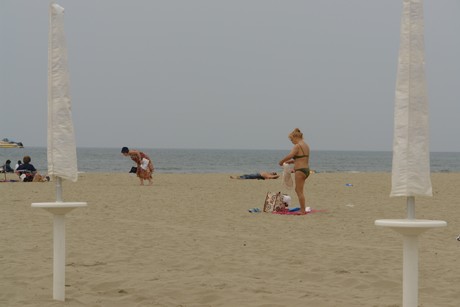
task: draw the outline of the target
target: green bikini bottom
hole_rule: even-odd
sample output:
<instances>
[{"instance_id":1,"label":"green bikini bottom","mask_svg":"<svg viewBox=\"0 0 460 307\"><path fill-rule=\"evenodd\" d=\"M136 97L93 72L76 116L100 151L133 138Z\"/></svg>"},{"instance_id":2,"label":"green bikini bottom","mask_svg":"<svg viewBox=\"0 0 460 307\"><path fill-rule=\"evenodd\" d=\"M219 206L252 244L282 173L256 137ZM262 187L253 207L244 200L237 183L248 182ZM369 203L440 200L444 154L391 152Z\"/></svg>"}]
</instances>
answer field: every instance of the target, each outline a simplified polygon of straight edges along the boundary
<instances>
[{"instance_id":1,"label":"green bikini bottom","mask_svg":"<svg viewBox=\"0 0 460 307\"><path fill-rule=\"evenodd\" d=\"M295 169L295 172L299 171L300 172L304 173L307 179L307 177L308 177L310 173L310 169L308 168L298 168L300 169Z\"/></svg>"}]
</instances>

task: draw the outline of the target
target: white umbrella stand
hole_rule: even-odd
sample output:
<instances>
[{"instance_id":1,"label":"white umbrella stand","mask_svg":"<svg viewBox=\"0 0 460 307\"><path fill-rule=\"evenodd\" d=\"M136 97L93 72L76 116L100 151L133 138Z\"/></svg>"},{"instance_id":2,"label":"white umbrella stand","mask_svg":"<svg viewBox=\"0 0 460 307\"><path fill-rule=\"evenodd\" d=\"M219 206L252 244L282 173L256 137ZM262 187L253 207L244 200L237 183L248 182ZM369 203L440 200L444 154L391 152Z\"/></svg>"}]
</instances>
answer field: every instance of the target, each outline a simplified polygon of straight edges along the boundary
<instances>
[{"instance_id":1,"label":"white umbrella stand","mask_svg":"<svg viewBox=\"0 0 460 307\"><path fill-rule=\"evenodd\" d=\"M65 215L76 208L88 206L86 202L64 202L62 196L62 178L75 182L78 178L76 149L71 110L71 102L69 92L69 81L67 65L67 54L63 26L63 17L64 9L51 0L50 7L49 43L48 50L48 144L47 148L48 174L52 176L56 183L56 202L32 203L32 208L41 208L53 214L53 246L54 250L53 267L53 299L65 301Z\"/></svg>"},{"instance_id":2,"label":"white umbrella stand","mask_svg":"<svg viewBox=\"0 0 460 307\"><path fill-rule=\"evenodd\" d=\"M403 236L403 307L418 307L418 238L424 232L432 228L443 227L447 225L446 221L430 220L418 220L415 216L415 196L432 196L432 189L430 175L429 142L428 107L425 76L424 59L423 0L403 0L403 10L401 26L401 33L395 103L392 178L392 184L391 197L404 196L407 201L407 219L394 219L376 220L374 225L391 228Z\"/></svg>"},{"instance_id":3,"label":"white umbrella stand","mask_svg":"<svg viewBox=\"0 0 460 307\"><path fill-rule=\"evenodd\" d=\"M65 246L65 214L66 214L76 208L88 206L86 202L60 202L43 203L32 203L32 207L37 208L42 208L53 214L53 299L63 301L65 301L65 255L66 251Z\"/></svg>"},{"instance_id":4,"label":"white umbrella stand","mask_svg":"<svg viewBox=\"0 0 460 307\"><path fill-rule=\"evenodd\" d=\"M431 228L444 227L448 224L444 221L432 220L418 220L408 215L408 219L384 219L375 221L376 226L388 227L403 235L403 307L418 307L418 302L418 239L421 234ZM412 211L413 207L415 207L414 197L407 197L408 208L408 212Z\"/></svg>"}]
</instances>

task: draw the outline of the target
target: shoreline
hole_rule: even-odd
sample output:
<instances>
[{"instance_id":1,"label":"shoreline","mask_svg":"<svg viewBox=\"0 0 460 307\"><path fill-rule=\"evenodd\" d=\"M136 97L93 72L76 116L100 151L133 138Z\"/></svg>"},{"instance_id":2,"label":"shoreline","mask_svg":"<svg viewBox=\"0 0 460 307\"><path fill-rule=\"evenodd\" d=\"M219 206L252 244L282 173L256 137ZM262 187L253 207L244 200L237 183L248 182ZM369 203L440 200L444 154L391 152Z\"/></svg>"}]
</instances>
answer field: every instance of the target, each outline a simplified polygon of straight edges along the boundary
<instances>
[{"instance_id":1,"label":"shoreline","mask_svg":"<svg viewBox=\"0 0 460 307\"><path fill-rule=\"evenodd\" d=\"M85 201L89 206L72 211L66 218L66 306L263 306L376 306L400 306L402 302L402 238L391 230L374 226L375 219L405 218L405 198L389 198L391 173L314 173L306 182L307 207L327 211L300 216L282 216L265 213L249 213L248 209L262 206L267 192L286 192L292 196L293 206L298 203L294 191L283 188L281 180L233 180L228 177L235 174L178 174L154 173L153 186L139 186L136 176L125 173L82 173L76 183L63 181L63 201ZM43 210L31 207L31 202L47 202L55 200L55 183L1 183L0 222L4 225L0 266L3 276L0 282L0 306L62 306L62 302L52 301L52 216ZM428 231L419 240L419 304L426 306L456 306L458 302L458 279L460 268L455 265L460 244L455 238L460 232L456 182L460 182L460 173L432 173L434 197L416 197L416 218L446 220L447 227Z\"/></svg>"},{"instance_id":2,"label":"shoreline","mask_svg":"<svg viewBox=\"0 0 460 307\"><path fill-rule=\"evenodd\" d=\"M275 150L222 150L198 149L194 150L170 149L152 149L144 151L152 158L158 173L252 173L262 171L280 171L281 169L277 163L289 151ZM313 151L310 162L311 168L319 173L354 172L391 172L392 152L346 151ZM115 151L111 149L91 149L83 148L77 154L79 171L94 172L127 173L133 165L132 161L119 153L119 149ZM8 159L12 161L22 160L26 154L32 157L32 164L42 172L47 172L47 155L46 148L39 149L35 148L27 151L11 150L3 151L0 155L4 162ZM432 173L443 172L460 172L460 153L434 153L430 156Z\"/></svg>"}]
</instances>

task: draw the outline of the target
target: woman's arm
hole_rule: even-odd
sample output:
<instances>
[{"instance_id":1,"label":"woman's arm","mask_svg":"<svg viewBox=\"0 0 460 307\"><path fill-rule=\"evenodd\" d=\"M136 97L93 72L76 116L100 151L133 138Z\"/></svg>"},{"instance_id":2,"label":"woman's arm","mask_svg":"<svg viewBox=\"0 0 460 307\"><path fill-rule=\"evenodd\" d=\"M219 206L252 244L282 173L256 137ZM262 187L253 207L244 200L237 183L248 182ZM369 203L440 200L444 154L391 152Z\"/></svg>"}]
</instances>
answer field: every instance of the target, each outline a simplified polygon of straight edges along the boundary
<instances>
[{"instance_id":1,"label":"woman's arm","mask_svg":"<svg viewBox=\"0 0 460 307\"><path fill-rule=\"evenodd\" d=\"M280 159L279 164L281 167L284 163L288 163L290 164L294 162L292 159L296 154L298 150L297 147L297 145L295 145L292 149L290 153L281 160Z\"/></svg>"}]
</instances>

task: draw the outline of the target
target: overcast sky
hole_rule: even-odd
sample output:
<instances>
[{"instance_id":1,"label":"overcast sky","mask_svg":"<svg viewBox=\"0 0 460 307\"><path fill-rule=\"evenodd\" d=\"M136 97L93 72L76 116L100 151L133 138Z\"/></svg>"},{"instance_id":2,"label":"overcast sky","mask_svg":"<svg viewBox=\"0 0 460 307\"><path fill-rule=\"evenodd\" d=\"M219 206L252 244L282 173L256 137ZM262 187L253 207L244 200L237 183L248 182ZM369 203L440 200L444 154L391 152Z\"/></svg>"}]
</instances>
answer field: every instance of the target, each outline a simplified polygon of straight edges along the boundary
<instances>
[{"instance_id":1,"label":"overcast sky","mask_svg":"<svg viewBox=\"0 0 460 307\"><path fill-rule=\"evenodd\" d=\"M73 117L78 147L107 147L285 149L292 147L286 135L295 127L299 127L313 150L392 150L393 126L393 111L398 54L402 0L260 0L124 0L62 0L56 2L65 8L65 28L68 50ZM0 0L0 138L7 137L21 141L27 146L46 146L47 98L48 0ZM460 0L425 0L425 26L426 68L430 109L431 151L460 151L459 133L460 129Z\"/></svg>"}]
</instances>

